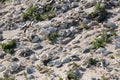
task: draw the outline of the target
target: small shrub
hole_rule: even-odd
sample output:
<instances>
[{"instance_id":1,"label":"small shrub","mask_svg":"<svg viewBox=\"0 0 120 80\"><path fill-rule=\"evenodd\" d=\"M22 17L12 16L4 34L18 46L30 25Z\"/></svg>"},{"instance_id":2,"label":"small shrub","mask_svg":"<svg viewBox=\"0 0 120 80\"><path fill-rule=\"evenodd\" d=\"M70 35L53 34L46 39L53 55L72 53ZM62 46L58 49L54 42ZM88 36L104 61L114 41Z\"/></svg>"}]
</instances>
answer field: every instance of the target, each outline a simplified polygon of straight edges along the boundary
<instances>
[{"instance_id":1,"label":"small shrub","mask_svg":"<svg viewBox=\"0 0 120 80\"><path fill-rule=\"evenodd\" d=\"M101 79L104 80L109 80L109 78L108 78L103 75L102 77L101 75Z\"/></svg>"},{"instance_id":2,"label":"small shrub","mask_svg":"<svg viewBox=\"0 0 120 80\"><path fill-rule=\"evenodd\" d=\"M0 3L3 3L8 0L0 0Z\"/></svg>"},{"instance_id":3,"label":"small shrub","mask_svg":"<svg viewBox=\"0 0 120 80\"><path fill-rule=\"evenodd\" d=\"M112 55L108 57L112 58L110 59L114 59L116 58Z\"/></svg>"},{"instance_id":4,"label":"small shrub","mask_svg":"<svg viewBox=\"0 0 120 80\"><path fill-rule=\"evenodd\" d=\"M100 4L101 6L101 1L97 3L96 3L94 7L96 11L105 11L105 7L101 7Z\"/></svg>"},{"instance_id":5,"label":"small shrub","mask_svg":"<svg viewBox=\"0 0 120 80\"><path fill-rule=\"evenodd\" d=\"M0 43L0 46L3 50L4 51L7 53L13 54L14 53L14 49L16 46L16 40L10 40L12 41L8 41L7 43Z\"/></svg>"},{"instance_id":6,"label":"small shrub","mask_svg":"<svg viewBox=\"0 0 120 80\"><path fill-rule=\"evenodd\" d=\"M30 5L27 10L27 11L23 13L23 19L25 20L29 20L27 19L31 20L35 20L39 21L47 19L51 19L56 16L56 14L50 10L52 10L52 5L49 5L43 6L43 11L44 9L43 13L41 13L37 10L39 10L39 7L31 5Z\"/></svg>"},{"instance_id":7,"label":"small shrub","mask_svg":"<svg viewBox=\"0 0 120 80\"><path fill-rule=\"evenodd\" d=\"M73 70L69 70L67 73L67 78L70 80L79 80L77 76Z\"/></svg>"},{"instance_id":8,"label":"small shrub","mask_svg":"<svg viewBox=\"0 0 120 80\"><path fill-rule=\"evenodd\" d=\"M72 61L73 68L76 68L80 66L76 63L74 62L73 62Z\"/></svg>"},{"instance_id":9,"label":"small shrub","mask_svg":"<svg viewBox=\"0 0 120 80\"><path fill-rule=\"evenodd\" d=\"M47 38L51 41L58 37L58 33L56 32L54 32L49 34L48 33Z\"/></svg>"},{"instance_id":10,"label":"small shrub","mask_svg":"<svg viewBox=\"0 0 120 80\"><path fill-rule=\"evenodd\" d=\"M59 78L59 80L63 80L63 78Z\"/></svg>"},{"instance_id":11,"label":"small shrub","mask_svg":"<svg viewBox=\"0 0 120 80\"><path fill-rule=\"evenodd\" d=\"M0 80L15 80L15 78L14 77L11 77L7 78L0 78Z\"/></svg>"},{"instance_id":12,"label":"small shrub","mask_svg":"<svg viewBox=\"0 0 120 80\"><path fill-rule=\"evenodd\" d=\"M89 28L91 27L86 24L83 23L81 24L82 28L88 30L86 29L91 29Z\"/></svg>"},{"instance_id":13,"label":"small shrub","mask_svg":"<svg viewBox=\"0 0 120 80\"><path fill-rule=\"evenodd\" d=\"M89 60L89 64L95 66L96 66L96 65L98 61L96 59L90 58Z\"/></svg>"},{"instance_id":14,"label":"small shrub","mask_svg":"<svg viewBox=\"0 0 120 80\"><path fill-rule=\"evenodd\" d=\"M104 47L106 44L107 43L111 42L111 40L110 36L106 36L108 35L103 32L101 35L101 38L100 39L96 38L92 43L95 47L95 48L99 49L97 48Z\"/></svg>"}]
</instances>

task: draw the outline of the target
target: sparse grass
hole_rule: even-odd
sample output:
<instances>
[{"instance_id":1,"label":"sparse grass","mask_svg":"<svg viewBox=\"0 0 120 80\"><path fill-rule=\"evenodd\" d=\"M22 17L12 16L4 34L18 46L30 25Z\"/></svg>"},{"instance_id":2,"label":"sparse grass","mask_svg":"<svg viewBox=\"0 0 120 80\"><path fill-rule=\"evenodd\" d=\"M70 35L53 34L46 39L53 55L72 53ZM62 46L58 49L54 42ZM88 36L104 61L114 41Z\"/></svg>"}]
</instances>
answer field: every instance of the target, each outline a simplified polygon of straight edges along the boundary
<instances>
[{"instance_id":1,"label":"sparse grass","mask_svg":"<svg viewBox=\"0 0 120 80\"><path fill-rule=\"evenodd\" d=\"M63 78L59 78L59 80L63 80Z\"/></svg>"},{"instance_id":2,"label":"sparse grass","mask_svg":"<svg viewBox=\"0 0 120 80\"><path fill-rule=\"evenodd\" d=\"M59 36L57 32L54 32L49 34L48 33L47 38L48 40L52 41Z\"/></svg>"},{"instance_id":3,"label":"sparse grass","mask_svg":"<svg viewBox=\"0 0 120 80\"><path fill-rule=\"evenodd\" d=\"M26 80L28 80L27 77L27 73L25 71L23 74Z\"/></svg>"},{"instance_id":4,"label":"sparse grass","mask_svg":"<svg viewBox=\"0 0 120 80\"><path fill-rule=\"evenodd\" d=\"M80 66L76 63L74 62L73 62L72 61L73 68L76 68Z\"/></svg>"},{"instance_id":5,"label":"sparse grass","mask_svg":"<svg viewBox=\"0 0 120 80\"><path fill-rule=\"evenodd\" d=\"M96 65L98 61L96 59L90 58L89 60L89 64L95 66L96 66Z\"/></svg>"},{"instance_id":6,"label":"sparse grass","mask_svg":"<svg viewBox=\"0 0 120 80\"><path fill-rule=\"evenodd\" d=\"M103 75L102 77L101 75L101 79L104 80L109 80L109 78L108 78Z\"/></svg>"},{"instance_id":7,"label":"sparse grass","mask_svg":"<svg viewBox=\"0 0 120 80\"><path fill-rule=\"evenodd\" d=\"M99 6L101 5L101 2L102 0L101 1L97 3L94 5L95 11L105 11L105 6L103 7Z\"/></svg>"},{"instance_id":8,"label":"sparse grass","mask_svg":"<svg viewBox=\"0 0 120 80\"><path fill-rule=\"evenodd\" d=\"M69 70L67 73L67 76L68 80L79 80L77 76L73 70Z\"/></svg>"},{"instance_id":9,"label":"sparse grass","mask_svg":"<svg viewBox=\"0 0 120 80\"><path fill-rule=\"evenodd\" d=\"M14 77L11 77L7 78L0 78L0 80L15 80L15 78Z\"/></svg>"},{"instance_id":10,"label":"sparse grass","mask_svg":"<svg viewBox=\"0 0 120 80\"><path fill-rule=\"evenodd\" d=\"M112 58L110 59L114 59L116 58L112 55L108 57Z\"/></svg>"},{"instance_id":11,"label":"sparse grass","mask_svg":"<svg viewBox=\"0 0 120 80\"><path fill-rule=\"evenodd\" d=\"M44 12L42 13L39 12L39 7L31 5L30 5L27 10L27 11L23 13L23 19L25 20L29 20L27 19L31 20L35 20L39 21L47 19L49 19L49 20L56 16L56 15L52 10L51 12L52 8L52 5L43 6L43 8Z\"/></svg>"},{"instance_id":12,"label":"sparse grass","mask_svg":"<svg viewBox=\"0 0 120 80\"><path fill-rule=\"evenodd\" d=\"M39 72L40 71L43 69L38 65L37 64L36 68Z\"/></svg>"},{"instance_id":13,"label":"sparse grass","mask_svg":"<svg viewBox=\"0 0 120 80\"><path fill-rule=\"evenodd\" d=\"M94 11L89 14L88 18L91 19L99 21L97 22L102 22L107 19L108 12L107 11L105 6L101 6L101 4L102 0L100 1L94 5Z\"/></svg>"},{"instance_id":14,"label":"sparse grass","mask_svg":"<svg viewBox=\"0 0 120 80\"><path fill-rule=\"evenodd\" d=\"M8 0L0 0L0 3L3 3Z\"/></svg>"},{"instance_id":15,"label":"sparse grass","mask_svg":"<svg viewBox=\"0 0 120 80\"><path fill-rule=\"evenodd\" d=\"M0 43L0 47L3 48L1 49L7 53L13 54L14 53L14 49L16 46L16 40L10 40L12 41L8 41L7 43Z\"/></svg>"},{"instance_id":16,"label":"sparse grass","mask_svg":"<svg viewBox=\"0 0 120 80\"><path fill-rule=\"evenodd\" d=\"M86 24L82 23L81 25L83 29L88 30L86 29L91 29L89 28L91 27Z\"/></svg>"},{"instance_id":17,"label":"sparse grass","mask_svg":"<svg viewBox=\"0 0 120 80\"><path fill-rule=\"evenodd\" d=\"M103 32L100 36L102 37L100 39L96 38L92 43L95 47L95 48L99 49L97 48L104 47L106 44L107 43L111 42L111 40L110 36L107 36L107 34Z\"/></svg>"}]
</instances>

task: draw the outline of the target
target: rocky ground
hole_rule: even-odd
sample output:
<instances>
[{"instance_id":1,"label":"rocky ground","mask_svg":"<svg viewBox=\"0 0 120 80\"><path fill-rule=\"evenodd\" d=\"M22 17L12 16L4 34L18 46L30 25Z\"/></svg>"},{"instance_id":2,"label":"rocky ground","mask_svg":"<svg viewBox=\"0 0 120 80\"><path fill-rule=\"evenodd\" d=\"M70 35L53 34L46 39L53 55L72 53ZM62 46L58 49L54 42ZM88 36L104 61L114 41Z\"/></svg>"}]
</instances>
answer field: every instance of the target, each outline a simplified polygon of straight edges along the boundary
<instances>
[{"instance_id":1,"label":"rocky ground","mask_svg":"<svg viewBox=\"0 0 120 80\"><path fill-rule=\"evenodd\" d=\"M120 80L120 0L0 0L0 58L0 80Z\"/></svg>"}]
</instances>

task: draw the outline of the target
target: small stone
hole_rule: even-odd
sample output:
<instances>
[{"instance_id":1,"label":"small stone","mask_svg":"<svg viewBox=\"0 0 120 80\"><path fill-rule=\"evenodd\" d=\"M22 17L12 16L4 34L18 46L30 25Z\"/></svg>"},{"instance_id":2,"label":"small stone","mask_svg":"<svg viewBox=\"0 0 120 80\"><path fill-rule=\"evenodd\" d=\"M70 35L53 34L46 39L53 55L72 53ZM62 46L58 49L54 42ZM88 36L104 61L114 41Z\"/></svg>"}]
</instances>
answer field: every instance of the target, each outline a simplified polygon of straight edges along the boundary
<instances>
[{"instance_id":1,"label":"small stone","mask_svg":"<svg viewBox=\"0 0 120 80\"><path fill-rule=\"evenodd\" d=\"M106 52L106 48L98 48L96 51L96 53L105 53Z\"/></svg>"},{"instance_id":2,"label":"small stone","mask_svg":"<svg viewBox=\"0 0 120 80\"><path fill-rule=\"evenodd\" d=\"M89 53L92 48L93 50L94 46L92 45L88 45L87 47L83 49L83 53Z\"/></svg>"},{"instance_id":3,"label":"small stone","mask_svg":"<svg viewBox=\"0 0 120 80\"><path fill-rule=\"evenodd\" d=\"M62 65L61 61L59 60L55 60L54 62L54 66L59 67L63 66Z\"/></svg>"},{"instance_id":4,"label":"small stone","mask_svg":"<svg viewBox=\"0 0 120 80\"><path fill-rule=\"evenodd\" d=\"M104 24L104 26L111 29L115 29L117 27L115 23L111 22Z\"/></svg>"},{"instance_id":5,"label":"small stone","mask_svg":"<svg viewBox=\"0 0 120 80\"><path fill-rule=\"evenodd\" d=\"M34 79L34 75L30 74L31 75L27 75L27 79Z\"/></svg>"},{"instance_id":6,"label":"small stone","mask_svg":"<svg viewBox=\"0 0 120 80\"><path fill-rule=\"evenodd\" d=\"M118 42L115 42L115 49L116 49L120 48L120 41L116 41Z\"/></svg>"},{"instance_id":7,"label":"small stone","mask_svg":"<svg viewBox=\"0 0 120 80\"><path fill-rule=\"evenodd\" d=\"M11 66L11 71L13 72L18 71L18 69L20 66L20 62L13 62Z\"/></svg>"},{"instance_id":8,"label":"small stone","mask_svg":"<svg viewBox=\"0 0 120 80\"><path fill-rule=\"evenodd\" d=\"M89 22L89 20L85 19L81 22L84 24L88 24Z\"/></svg>"},{"instance_id":9,"label":"small stone","mask_svg":"<svg viewBox=\"0 0 120 80\"><path fill-rule=\"evenodd\" d=\"M71 58L69 57L65 57L61 60L63 64L64 63L68 63L71 62Z\"/></svg>"},{"instance_id":10,"label":"small stone","mask_svg":"<svg viewBox=\"0 0 120 80\"><path fill-rule=\"evenodd\" d=\"M1 33L0 35L0 41L4 40L3 39L3 37Z\"/></svg>"},{"instance_id":11,"label":"small stone","mask_svg":"<svg viewBox=\"0 0 120 80\"><path fill-rule=\"evenodd\" d=\"M120 62L120 58L116 58L118 59L115 61Z\"/></svg>"},{"instance_id":12,"label":"small stone","mask_svg":"<svg viewBox=\"0 0 120 80\"><path fill-rule=\"evenodd\" d=\"M35 70L36 69L32 66L28 66L27 68L27 72L28 74L32 74Z\"/></svg>"},{"instance_id":13,"label":"small stone","mask_svg":"<svg viewBox=\"0 0 120 80\"><path fill-rule=\"evenodd\" d=\"M29 40L34 43L38 42L40 39L37 35L32 34L30 35L29 36Z\"/></svg>"},{"instance_id":14,"label":"small stone","mask_svg":"<svg viewBox=\"0 0 120 80\"><path fill-rule=\"evenodd\" d=\"M71 60L74 61L80 61L79 55L75 54L71 56Z\"/></svg>"},{"instance_id":15,"label":"small stone","mask_svg":"<svg viewBox=\"0 0 120 80\"><path fill-rule=\"evenodd\" d=\"M35 54L34 54L30 56L30 58L32 61L36 61L37 59Z\"/></svg>"},{"instance_id":16,"label":"small stone","mask_svg":"<svg viewBox=\"0 0 120 80\"><path fill-rule=\"evenodd\" d=\"M32 49L37 50L38 49L42 49L43 48L39 43L35 43L32 45Z\"/></svg>"},{"instance_id":17,"label":"small stone","mask_svg":"<svg viewBox=\"0 0 120 80\"><path fill-rule=\"evenodd\" d=\"M4 72L2 71L6 70L6 67L2 65L0 65L0 72Z\"/></svg>"}]
</instances>

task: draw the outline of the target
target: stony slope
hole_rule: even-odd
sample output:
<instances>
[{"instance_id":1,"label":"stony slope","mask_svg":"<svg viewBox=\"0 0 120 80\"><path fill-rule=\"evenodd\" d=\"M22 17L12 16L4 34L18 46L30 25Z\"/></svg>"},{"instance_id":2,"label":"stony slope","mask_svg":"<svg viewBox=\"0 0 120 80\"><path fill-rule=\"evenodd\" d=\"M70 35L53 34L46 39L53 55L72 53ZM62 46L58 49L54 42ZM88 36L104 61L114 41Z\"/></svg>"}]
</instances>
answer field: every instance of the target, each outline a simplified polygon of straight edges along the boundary
<instances>
[{"instance_id":1,"label":"stony slope","mask_svg":"<svg viewBox=\"0 0 120 80\"><path fill-rule=\"evenodd\" d=\"M0 48L1 46L0 53L0 75L1 79L0 80L4 80L12 78L16 80L74 80L120 80L120 30L120 0L11 0L7 1L0 3Z\"/></svg>"}]
</instances>

